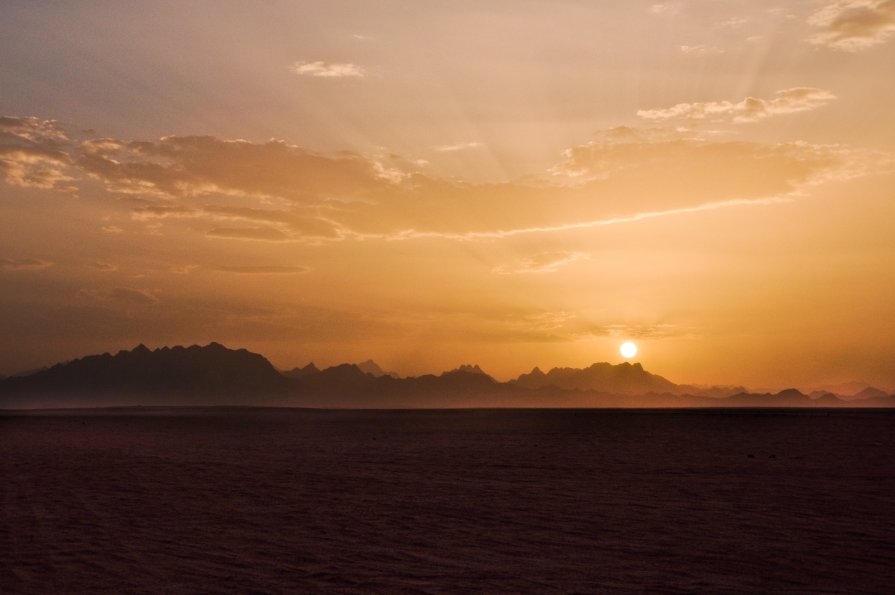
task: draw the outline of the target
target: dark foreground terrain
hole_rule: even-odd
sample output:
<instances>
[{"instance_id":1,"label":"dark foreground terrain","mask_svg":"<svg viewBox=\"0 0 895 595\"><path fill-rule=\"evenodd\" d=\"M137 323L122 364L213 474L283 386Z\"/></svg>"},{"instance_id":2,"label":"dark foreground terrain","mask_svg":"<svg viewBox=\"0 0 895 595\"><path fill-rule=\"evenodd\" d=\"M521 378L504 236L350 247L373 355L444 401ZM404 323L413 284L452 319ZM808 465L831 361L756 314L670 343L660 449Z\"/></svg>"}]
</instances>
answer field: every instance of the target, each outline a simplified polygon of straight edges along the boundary
<instances>
[{"instance_id":1,"label":"dark foreground terrain","mask_svg":"<svg viewBox=\"0 0 895 595\"><path fill-rule=\"evenodd\" d=\"M641 411L581 410L329 411L269 409L138 409L0 413L0 593L104 592L590 592L615 591L716 592L891 592L895 573L895 412L865 410Z\"/></svg>"}]
</instances>

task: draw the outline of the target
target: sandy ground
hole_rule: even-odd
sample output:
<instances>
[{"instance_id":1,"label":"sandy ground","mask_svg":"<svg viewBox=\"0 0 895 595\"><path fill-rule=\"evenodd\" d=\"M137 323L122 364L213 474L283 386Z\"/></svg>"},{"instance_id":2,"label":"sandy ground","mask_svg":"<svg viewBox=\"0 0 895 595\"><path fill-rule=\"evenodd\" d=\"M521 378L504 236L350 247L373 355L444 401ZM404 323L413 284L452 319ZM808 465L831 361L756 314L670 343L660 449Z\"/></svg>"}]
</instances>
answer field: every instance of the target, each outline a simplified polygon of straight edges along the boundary
<instances>
[{"instance_id":1,"label":"sandy ground","mask_svg":"<svg viewBox=\"0 0 895 595\"><path fill-rule=\"evenodd\" d=\"M852 411L418 411L196 410L0 413L0 593L99 592L608 592L891 592L895 576L895 412Z\"/></svg>"}]
</instances>

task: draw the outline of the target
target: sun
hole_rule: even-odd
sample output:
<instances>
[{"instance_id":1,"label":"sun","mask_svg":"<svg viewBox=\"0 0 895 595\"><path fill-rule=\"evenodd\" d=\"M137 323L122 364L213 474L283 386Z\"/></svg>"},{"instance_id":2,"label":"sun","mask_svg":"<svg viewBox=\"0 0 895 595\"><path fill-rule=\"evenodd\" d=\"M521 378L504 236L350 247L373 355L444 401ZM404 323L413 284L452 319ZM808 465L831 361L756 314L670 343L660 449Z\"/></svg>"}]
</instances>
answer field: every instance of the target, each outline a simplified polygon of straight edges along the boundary
<instances>
[{"instance_id":1,"label":"sun","mask_svg":"<svg viewBox=\"0 0 895 595\"><path fill-rule=\"evenodd\" d=\"M622 356L627 359L633 358L637 354L638 350L637 346L631 341L625 341L620 347L619 351Z\"/></svg>"}]
</instances>

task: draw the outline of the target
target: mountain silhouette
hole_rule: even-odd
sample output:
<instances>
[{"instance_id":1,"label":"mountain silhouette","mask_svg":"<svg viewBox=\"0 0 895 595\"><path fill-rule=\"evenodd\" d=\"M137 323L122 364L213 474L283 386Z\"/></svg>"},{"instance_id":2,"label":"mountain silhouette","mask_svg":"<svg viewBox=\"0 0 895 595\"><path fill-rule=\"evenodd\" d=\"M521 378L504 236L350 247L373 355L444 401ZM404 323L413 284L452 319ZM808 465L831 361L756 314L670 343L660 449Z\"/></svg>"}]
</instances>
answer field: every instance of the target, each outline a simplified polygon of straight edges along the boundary
<instances>
[{"instance_id":1,"label":"mountain silhouette","mask_svg":"<svg viewBox=\"0 0 895 595\"><path fill-rule=\"evenodd\" d=\"M488 376L477 364L463 364L454 370L455 371Z\"/></svg>"},{"instance_id":2,"label":"mountain silhouette","mask_svg":"<svg viewBox=\"0 0 895 595\"><path fill-rule=\"evenodd\" d=\"M811 406L816 403L809 396L802 393L796 389L786 389L777 393L741 393L730 397L725 400L730 406L755 407L798 407Z\"/></svg>"},{"instance_id":3,"label":"mountain silhouette","mask_svg":"<svg viewBox=\"0 0 895 595\"><path fill-rule=\"evenodd\" d=\"M377 364L373 360L369 359L365 361L355 364L360 370L375 377L388 376L398 377L398 375L392 372L386 372Z\"/></svg>"},{"instance_id":4,"label":"mountain silhouette","mask_svg":"<svg viewBox=\"0 0 895 595\"><path fill-rule=\"evenodd\" d=\"M287 371L282 372L283 375L290 378L301 378L319 373L320 370L316 367L313 361L302 368L297 367Z\"/></svg>"},{"instance_id":5,"label":"mountain silhouette","mask_svg":"<svg viewBox=\"0 0 895 595\"><path fill-rule=\"evenodd\" d=\"M884 397L889 396L886 392L877 388L868 386L868 387L854 394L851 398L854 399L870 399Z\"/></svg>"},{"instance_id":6,"label":"mountain silhouette","mask_svg":"<svg viewBox=\"0 0 895 595\"><path fill-rule=\"evenodd\" d=\"M492 387L499 383L489 375L482 371L478 365L461 365L459 368L442 373L438 378L439 383L445 386L468 389L478 389Z\"/></svg>"},{"instance_id":7,"label":"mountain silhouette","mask_svg":"<svg viewBox=\"0 0 895 595\"><path fill-rule=\"evenodd\" d=\"M775 393L752 393L742 390L730 396L725 387L697 388L678 384L646 371L639 363L596 363L584 369L554 368L546 373L537 368L508 382L499 382L476 365L466 364L436 376L432 374L403 378L385 372L371 360L357 364L341 364L320 370L313 363L281 373L263 356L243 349L230 349L216 342L204 346L148 348L142 344L129 351L88 356L22 375L0 379L0 408L30 408L154 405L227 405L370 408L395 407L715 407L894 407L895 397L877 389L866 389L847 401L832 393L806 395L793 388Z\"/></svg>"},{"instance_id":8,"label":"mountain silhouette","mask_svg":"<svg viewBox=\"0 0 895 595\"><path fill-rule=\"evenodd\" d=\"M844 403L845 401L834 394L829 392L818 395L810 395L813 405L834 406L838 406Z\"/></svg>"},{"instance_id":9,"label":"mountain silhouette","mask_svg":"<svg viewBox=\"0 0 895 595\"><path fill-rule=\"evenodd\" d=\"M154 400L167 395L173 402L210 402L220 401L230 403L243 400L255 394L274 394L287 392L290 387L290 380L281 374L262 356L244 349L232 350L214 342L205 346L167 347L151 350L142 344L129 351L123 350L113 355L108 353L90 356L55 365L30 375L10 378L2 382L3 393L45 396L55 394L76 394L102 396L101 402L142 402L141 396L152 394Z\"/></svg>"},{"instance_id":10,"label":"mountain silhouette","mask_svg":"<svg viewBox=\"0 0 895 595\"><path fill-rule=\"evenodd\" d=\"M530 373L520 375L513 383L517 386L530 389L539 389L553 387L569 390L596 391L618 394L672 393L677 391L677 385L660 376L645 371L639 363L623 363L615 365L607 363L596 363L584 369L568 368L553 368L546 374L536 367Z\"/></svg>"},{"instance_id":11,"label":"mountain silhouette","mask_svg":"<svg viewBox=\"0 0 895 595\"><path fill-rule=\"evenodd\" d=\"M316 374L307 376L303 379L305 386L320 391L328 392L353 391L361 391L371 386L377 377L363 371L357 364L341 364L322 370Z\"/></svg>"}]
</instances>

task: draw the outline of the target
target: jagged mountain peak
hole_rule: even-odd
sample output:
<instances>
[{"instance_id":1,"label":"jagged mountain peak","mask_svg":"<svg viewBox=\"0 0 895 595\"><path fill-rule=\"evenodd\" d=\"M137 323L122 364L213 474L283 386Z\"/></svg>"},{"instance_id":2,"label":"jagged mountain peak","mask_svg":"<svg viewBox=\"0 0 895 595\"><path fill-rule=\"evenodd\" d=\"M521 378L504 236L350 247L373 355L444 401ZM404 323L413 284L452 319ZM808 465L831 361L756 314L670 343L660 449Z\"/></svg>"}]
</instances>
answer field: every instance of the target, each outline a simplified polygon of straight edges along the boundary
<instances>
[{"instance_id":1,"label":"jagged mountain peak","mask_svg":"<svg viewBox=\"0 0 895 595\"><path fill-rule=\"evenodd\" d=\"M472 374L478 374L488 376L488 374L484 372L480 366L476 364L462 364L454 370L452 371L457 372L462 372Z\"/></svg>"},{"instance_id":2,"label":"jagged mountain peak","mask_svg":"<svg viewBox=\"0 0 895 595\"><path fill-rule=\"evenodd\" d=\"M640 363L627 363L613 364L606 362L596 362L585 368L555 367L545 374L537 367L530 373L519 376L514 382L517 386L536 389L552 387L570 390L585 390L628 394L654 392L671 392L676 390L676 385L662 377L646 372Z\"/></svg>"}]
</instances>

